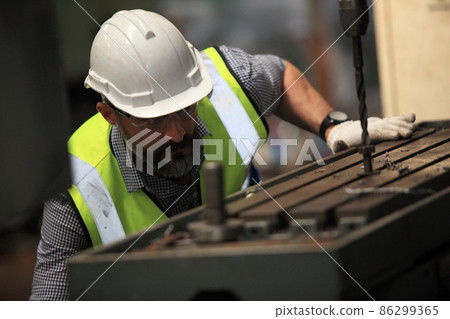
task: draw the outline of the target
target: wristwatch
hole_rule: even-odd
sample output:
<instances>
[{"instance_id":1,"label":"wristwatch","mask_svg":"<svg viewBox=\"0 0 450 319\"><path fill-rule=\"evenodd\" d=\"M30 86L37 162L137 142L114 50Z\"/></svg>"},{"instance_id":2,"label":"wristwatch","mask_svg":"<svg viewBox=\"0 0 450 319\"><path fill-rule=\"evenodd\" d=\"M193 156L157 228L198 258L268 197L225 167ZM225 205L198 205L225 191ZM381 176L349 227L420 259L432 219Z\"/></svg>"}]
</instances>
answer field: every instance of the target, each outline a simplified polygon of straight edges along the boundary
<instances>
[{"instance_id":1,"label":"wristwatch","mask_svg":"<svg viewBox=\"0 0 450 319\"><path fill-rule=\"evenodd\" d=\"M350 120L347 114L343 112L339 111L330 111L326 117L325 117L320 126L319 135L324 141L325 139L325 133L328 128L333 125L337 125Z\"/></svg>"}]
</instances>

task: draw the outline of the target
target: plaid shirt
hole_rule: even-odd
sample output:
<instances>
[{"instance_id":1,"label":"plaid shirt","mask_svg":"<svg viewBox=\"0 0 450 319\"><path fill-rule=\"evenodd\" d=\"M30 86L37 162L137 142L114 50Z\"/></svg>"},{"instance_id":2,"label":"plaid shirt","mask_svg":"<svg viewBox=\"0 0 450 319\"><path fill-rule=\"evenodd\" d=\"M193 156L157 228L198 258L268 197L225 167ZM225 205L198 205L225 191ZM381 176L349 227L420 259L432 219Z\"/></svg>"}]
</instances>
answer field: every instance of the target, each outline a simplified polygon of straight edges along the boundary
<instances>
[{"instance_id":1,"label":"plaid shirt","mask_svg":"<svg viewBox=\"0 0 450 319\"><path fill-rule=\"evenodd\" d=\"M30 300L69 300L67 271L66 264L67 258L83 250L92 246L88 234L79 214L74 205L69 194L64 192L46 202L44 208L41 232L41 238L37 252L37 263L35 269ZM219 50L228 66L260 112L266 116L272 113L278 105L278 99L282 92L282 79L285 66L283 61L278 57L270 55L251 55L239 49L225 46L220 46ZM126 149L125 142L117 128L113 126L110 138L113 153L118 160L119 166L129 192L143 188L167 216L171 216L200 205L198 182L193 186L178 184L172 181L156 176L151 176L139 171L135 167L126 165L128 153ZM194 138L201 138L210 133L202 121L198 119L198 135ZM200 166L194 166L192 173L192 183L198 178Z\"/></svg>"}]
</instances>

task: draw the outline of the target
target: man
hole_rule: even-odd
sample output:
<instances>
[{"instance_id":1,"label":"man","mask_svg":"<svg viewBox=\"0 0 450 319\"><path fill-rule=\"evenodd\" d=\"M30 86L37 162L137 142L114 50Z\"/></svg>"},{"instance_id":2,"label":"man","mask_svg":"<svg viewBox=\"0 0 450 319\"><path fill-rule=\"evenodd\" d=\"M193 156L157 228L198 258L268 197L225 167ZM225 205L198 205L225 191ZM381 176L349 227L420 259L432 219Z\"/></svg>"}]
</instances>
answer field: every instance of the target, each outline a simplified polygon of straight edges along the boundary
<instances>
[{"instance_id":1,"label":"man","mask_svg":"<svg viewBox=\"0 0 450 319\"><path fill-rule=\"evenodd\" d=\"M202 182L200 173L202 164L217 153L216 147L210 147L213 140L222 142L221 157L224 167L224 188L226 196L249 185L252 158L260 142L267 137L267 130L262 118L272 113L298 126L322 136L334 150L359 144L361 133L360 122L332 119L332 109L291 63L271 55L250 55L241 50L224 46L209 48L200 53L190 45L170 22L157 14L140 10L120 11L103 24L92 45L90 70L84 84L101 94L102 101L95 106L99 112L74 133L69 142L74 184L68 191L47 202L44 209L41 241L38 248L38 258L33 283L31 300L68 299L66 261L68 257L88 247L108 244L202 203ZM413 130L414 115L401 117L370 120L369 131L373 140L393 139L410 136Z\"/></svg>"}]
</instances>

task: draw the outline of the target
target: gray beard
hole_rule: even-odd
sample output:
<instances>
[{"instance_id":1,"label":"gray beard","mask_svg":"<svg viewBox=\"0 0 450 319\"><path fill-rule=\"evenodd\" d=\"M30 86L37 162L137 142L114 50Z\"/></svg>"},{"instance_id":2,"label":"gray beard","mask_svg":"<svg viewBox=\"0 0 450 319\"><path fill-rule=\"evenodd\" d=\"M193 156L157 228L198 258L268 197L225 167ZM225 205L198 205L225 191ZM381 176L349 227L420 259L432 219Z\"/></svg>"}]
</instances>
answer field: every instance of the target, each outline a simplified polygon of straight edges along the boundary
<instances>
[{"instance_id":1,"label":"gray beard","mask_svg":"<svg viewBox=\"0 0 450 319\"><path fill-rule=\"evenodd\" d=\"M152 163L148 163L147 158L147 152L145 149L137 155L136 149L136 145L127 143L125 143L130 156L127 160L127 166L132 166L132 160L135 164L137 169L151 175L157 175L162 177L174 179L182 177L189 173L193 167L193 158L192 154L185 156L182 158L176 156L177 149L185 147L192 144L193 137L190 135L185 137L182 143L174 144L169 143L154 151ZM166 155L167 147L171 147L171 149L174 153L169 156L175 156L175 158L164 164L162 167L158 168L159 163L164 157ZM129 139L127 134L122 133L126 142Z\"/></svg>"},{"instance_id":2,"label":"gray beard","mask_svg":"<svg viewBox=\"0 0 450 319\"><path fill-rule=\"evenodd\" d=\"M193 167L193 161L192 156L187 156L186 158L178 160L172 161L164 165L160 168L154 167L154 171L155 175L157 175L168 178L177 178L181 177L185 175L191 171Z\"/></svg>"},{"instance_id":3,"label":"gray beard","mask_svg":"<svg viewBox=\"0 0 450 319\"><path fill-rule=\"evenodd\" d=\"M143 162L143 172L144 172L151 175L155 175L167 178L177 178L181 177L185 175L191 171L193 167L193 160L192 156L186 156L185 158L181 159L172 160L167 163L158 169L158 163L151 164L153 168L153 172L150 174L146 168L148 164L147 157L142 158L133 151L133 156L134 158Z\"/></svg>"}]
</instances>

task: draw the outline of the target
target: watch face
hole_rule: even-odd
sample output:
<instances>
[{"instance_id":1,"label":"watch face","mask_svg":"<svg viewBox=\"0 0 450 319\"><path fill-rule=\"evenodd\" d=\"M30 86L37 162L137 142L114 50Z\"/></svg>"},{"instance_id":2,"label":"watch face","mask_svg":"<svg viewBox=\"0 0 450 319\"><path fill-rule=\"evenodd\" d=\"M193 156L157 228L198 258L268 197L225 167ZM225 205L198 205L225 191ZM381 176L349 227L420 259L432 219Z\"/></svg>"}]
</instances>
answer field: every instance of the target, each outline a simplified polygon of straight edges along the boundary
<instances>
[{"instance_id":1,"label":"watch face","mask_svg":"<svg viewBox=\"0 0 450 319\"><path fill-rule=\"evenodd\" d=\"M333 111L328 114L329 118L333 120L338 122L342 122L348 120L348 117L346 113L339 111Z\"/></svg>"}]
</instances>

